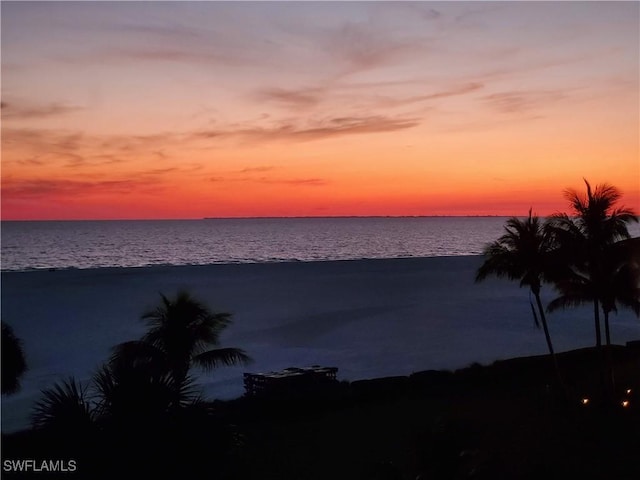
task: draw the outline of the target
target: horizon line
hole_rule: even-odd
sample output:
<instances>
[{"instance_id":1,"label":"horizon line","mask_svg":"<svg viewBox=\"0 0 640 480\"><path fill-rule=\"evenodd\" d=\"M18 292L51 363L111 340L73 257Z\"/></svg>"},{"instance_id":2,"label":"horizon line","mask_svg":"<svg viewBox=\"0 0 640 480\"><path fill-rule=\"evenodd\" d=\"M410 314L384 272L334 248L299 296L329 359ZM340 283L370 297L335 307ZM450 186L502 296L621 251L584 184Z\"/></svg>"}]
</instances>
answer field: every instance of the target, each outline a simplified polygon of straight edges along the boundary
<instances>
[{"instance_id":1,"label":"horizon line","mask_svg":"<svg viewBox=\"0 0 640 480\"><path fill-rule=\"evenodd\" d=\"M482 215L327 215L287 216L236 216L176 218L108 218L104 219L98 218L74 219L0 219L0 222L72 222L95 221L187 221L210 220L234 220L287 219L363 219L386 218L499 218L526 217L526 215L510 215L484 214Z\"/></svg>"}]
</instances>

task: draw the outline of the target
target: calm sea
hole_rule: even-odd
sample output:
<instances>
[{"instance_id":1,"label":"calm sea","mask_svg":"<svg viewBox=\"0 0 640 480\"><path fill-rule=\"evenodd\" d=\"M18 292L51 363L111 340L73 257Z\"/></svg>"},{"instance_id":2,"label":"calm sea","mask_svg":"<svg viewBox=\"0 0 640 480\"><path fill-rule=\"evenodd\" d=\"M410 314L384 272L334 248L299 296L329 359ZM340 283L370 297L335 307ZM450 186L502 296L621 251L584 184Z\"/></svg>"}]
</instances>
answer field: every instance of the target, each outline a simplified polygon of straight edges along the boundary
<instances>
[{"instance_id":1,"label":"calm sea","mask_svg":"<svg viewBox=\"0 0 640 480\"><path fill-rule=\"evenodd\" d=\"M3 221L1 225L1 270L15 270L110 267L132 267L156 265L189 265L194 264L340 260L348 259L470 255L480 253L483 245L500 235L505 219L497 217L423 217L417 218L292 218L112 221Z\"/></svg>"},{"instance_id":2,"label":"calm sea","mask_svg":"<svg viewBox=\"0 0 640 480\"><path fill-rule=\"evenodd\" d=\"M114 267L134 267L156 265L197 265L217 263L240 263L339 260L350 259L472 255L480 253L484 244L501 235L505 217L405 217L401 218L292 218L117 221L52 221L22 222L2 221L1 226L1 270L15 270Z\"/></svg>"}]
</instances>

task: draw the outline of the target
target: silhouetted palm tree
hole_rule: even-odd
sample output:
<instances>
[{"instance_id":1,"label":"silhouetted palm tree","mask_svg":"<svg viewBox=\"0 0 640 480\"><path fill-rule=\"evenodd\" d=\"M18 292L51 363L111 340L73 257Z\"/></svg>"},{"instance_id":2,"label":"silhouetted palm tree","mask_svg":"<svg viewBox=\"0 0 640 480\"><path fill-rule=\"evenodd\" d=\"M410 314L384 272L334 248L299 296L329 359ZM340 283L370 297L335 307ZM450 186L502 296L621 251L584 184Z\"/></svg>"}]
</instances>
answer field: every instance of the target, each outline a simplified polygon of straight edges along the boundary
<instances>
[{"instance_id":1,"label":"silhouetted palm tree","mask_svg":"<svg viewBox=\"0 0 640 480\"><path fill-rule=\"evenodd\" d=\"M1 321L1 394L8 395L17 392L20 388L20 380L26 371L27 367L22 342L15 334L12 327L3 321Z\"/></svg>"},{"instance_id":2,"label":"silhouetted palm tree","mask_svg":"<svg viewBox=\"0 0 640 480\"><path fill-rule=\"evenodd\" d=\"M599 302L603 315L605 327L605 340L608 347L611 343L609 321L610 313L618 310L618 305L632 310L636 315L640 317L640 263L638 259L638 245L640 245L640 238L619 241L603 249L599 261L598 275L592 280L591 274L585 266L575 265L570 269L570 274L556 280L556 287L561 295L549 303L548 310L553 311L557 309L580 305L595 302Z\"/></svg>"},{"instance_id":3,"label":"silhouetted palm tree","mask_svg":"<svg viewBox=\"0 0 640 480\"><path fill-rule=\"evenodd\" d=\"M610 311L617 312L619 305L633 311L636 316L640 316L640 238L631 238L624 240L618 241L607 249L604 265L606 266L602 296L601 300L605 323L605 337L608 346L610 344L609 317Z\"/></svg>"},{"instance_id":4,"label":"silhouetted palm tree","mask_svg":"<svg viewBox=\"0 0 640 480\"><path fill-rule=\"evenodd\" d=\"M512 280L520 280L520 286L528 286L536 301L537 311L531 303L535 323L539 326L538 315L541 322L549 352L553 359L556 372L560 378L557 362L548 326L544 308L541 301L540 294L543 279L550 262L551 247L550 240L539 218L533 215L530 209L528 217L524 220L514 217L509 219L506 223L504 229L506 233L497 240L485 246L483 253L485 258L484 262L478 270L476 276L476 281L481 281L491 275L508 278Z\"/></svg>"},{"instance_id":5,"label":"silhouetted palm tree","mask_svg":"<svg viewBox=\"0 0 640 480\"><path fill-rule=\"evenodd\" d=\"M42 398L36 402L31 417L32 423L35 428L45 428L68 432L76 432L85 431L93 425L94 415L87 393L87 387L83 387L72 377L56 384L51 388L42 391Z\"/></svg>"},{"instance_id":6,"label":"silhouetted palm tree","mask_svg":"<svg viewBox=\"0 0 640 480\"><path fill-rule=\"evenodd\" d=\"M160 421L169 413L173 402L177 399L180 406L185 407L200 402L200 397L190 377L185 378L181 385L174 385L173 380L169 374L156 369L152 363L132 362L127 359L119 358L113 360L99 369L93 378L93 387L99 401L97 407L101 420L108 422L113 426L124 426L129 428L135 424L149 424L153 422Z\"/></svg>"},{"instance_id":7,"label":"silhouetted palm tree","mask_svg":"<svg viewBox=\"0 0 640 480\"><path fill-rule=\"evenodd\" d=\"M190 367L195 366L207 371L222 365L246 364L251 360L245 352L237 348L209 348L218 346L221 332L230 324L231 314L213 312L186 292L181 290L173 300L161 294L161 305L141 316L150 328L140 341L126 342L115 347L112 362L125 361L129 363L147 364L158 371L169 374L174 390L174 405L178 405L180 401L180 386L184 386Z\"/></svg>"},{"instance_id":8,"label":"silhouetted palm tree","mask_svg":"<svg viewBox=\"0 0 640 480\"><path fill-rule=\"evenodd\" d=\"M633 306L633 277L637 269L630 269L632 250L616 243L629 238L628 223L637 222L638 218L633 211L624 207L614 208L621 195L618 189L608 184L599 184L594 191L586 180L587 196L582 196L571 188L564 193L571 205L573 216L558 213L550 219L547 229L554 239L559 258L564 265L563 274L553 280L562 295L550 303L550 310L562 307L586 303L593 303L596 346L600 348L602 344L602 338L600 324L600 309L602 308L605 321L606 344L610 345L609 322L609 314L615 307L616 301L623 305Z\"/></svg>"}]
</instances>

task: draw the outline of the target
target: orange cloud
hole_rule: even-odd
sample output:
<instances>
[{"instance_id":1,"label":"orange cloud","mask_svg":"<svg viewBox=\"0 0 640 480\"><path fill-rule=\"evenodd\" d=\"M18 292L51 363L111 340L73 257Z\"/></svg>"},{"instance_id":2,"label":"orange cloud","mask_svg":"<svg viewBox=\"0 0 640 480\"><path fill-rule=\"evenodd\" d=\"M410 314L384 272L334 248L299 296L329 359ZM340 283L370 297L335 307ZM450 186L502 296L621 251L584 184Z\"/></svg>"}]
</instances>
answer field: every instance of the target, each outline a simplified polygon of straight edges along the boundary
<instances>
[{"instance_id":1,"label":"orange cloud","mask_svg":"<svg viewBox=\"0 0 640 480\"><path fill-rule=\"evenodd\" d=\"M319 178L283 178L261 177L244 177L240 178L220 177L212 177L208 181L220 183L238 182L245 183L254 183L266 185L300 186L319 187L328 185L330 182L325 179Z\"/></svg>"},{"instance_id":2,"label":"orange cloud","mask_svg":"<svg viewBox=\"0 0 640 480\"><path fill-rule=\"evenodd\" d=\"M43 106L28 106L24 105L15 106L13 103L9 104L3 101L1 104L2 120L31 120L48 118L71 113L81 110L83 108L54 103Z\"/></svg>"},{"instance_id":3,"label":"orange cloud","mask_svg":"<svg viewBox=\"0 0 640 480\"><path fill-rule=\"evenodd\" d=\"M305 125L284 124L272 127L263 127L241 128L234 130L215 130L201 131L193 134L193 138L200 139L219 139L227 137L241 137L256 142L285 140L292 141L308 141L317 140L340 136L359 134L392 132L411 128L420 124L416 118L393 118L381 116L365 116L363 117L337 117L324 120L315 120Z\"/></svg>"},{"instance_id":4,"label":"orange cloud","mask_svg":"<svg viewBox=\"0 0 640 480\"><path fill-rule=\"evenodd\" d=\"M496 93L488 95L483 98L488 105L503 113L526 113L542 105L554 104L559 101L567 99L568 95L566 91L557 90L555 91L513 91Z\"/></svg>"}]
</instances>

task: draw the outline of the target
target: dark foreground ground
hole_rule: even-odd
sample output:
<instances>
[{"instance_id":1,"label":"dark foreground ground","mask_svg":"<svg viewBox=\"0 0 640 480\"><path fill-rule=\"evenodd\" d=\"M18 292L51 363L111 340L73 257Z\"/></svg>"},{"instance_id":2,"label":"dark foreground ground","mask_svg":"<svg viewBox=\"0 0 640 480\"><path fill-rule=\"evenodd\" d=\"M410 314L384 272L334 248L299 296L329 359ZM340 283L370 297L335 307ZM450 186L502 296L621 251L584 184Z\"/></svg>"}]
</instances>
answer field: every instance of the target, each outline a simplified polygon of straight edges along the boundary
<instances>
[{"instance_id":1,"label":"dark foreground ground","mask_svg":"<svg viewBox=\"0 0 640 480\"><path fill-rule=\"evenodd\" d=\"M565 387L558 387L549 357L530 357L497 362L490 366L474 365L455 372L423 372L408 376L337 384L313 395L301 393L280 399L242 399L211 404L205 416L201 412L164 425L141 425L116 428L62 429L56 432L23 432L2 436L3 478L125 478L318 479L628 479L640 479L640 347L614 347L610 353L615 373L615 392L603 394L600 357L592 348L560 354L559 360ZM7 461L30 459L41 466L41 460L61 460L69 472L54 474L44 471L28 475L12 472Z\"/></svg>"}]
</instances>

